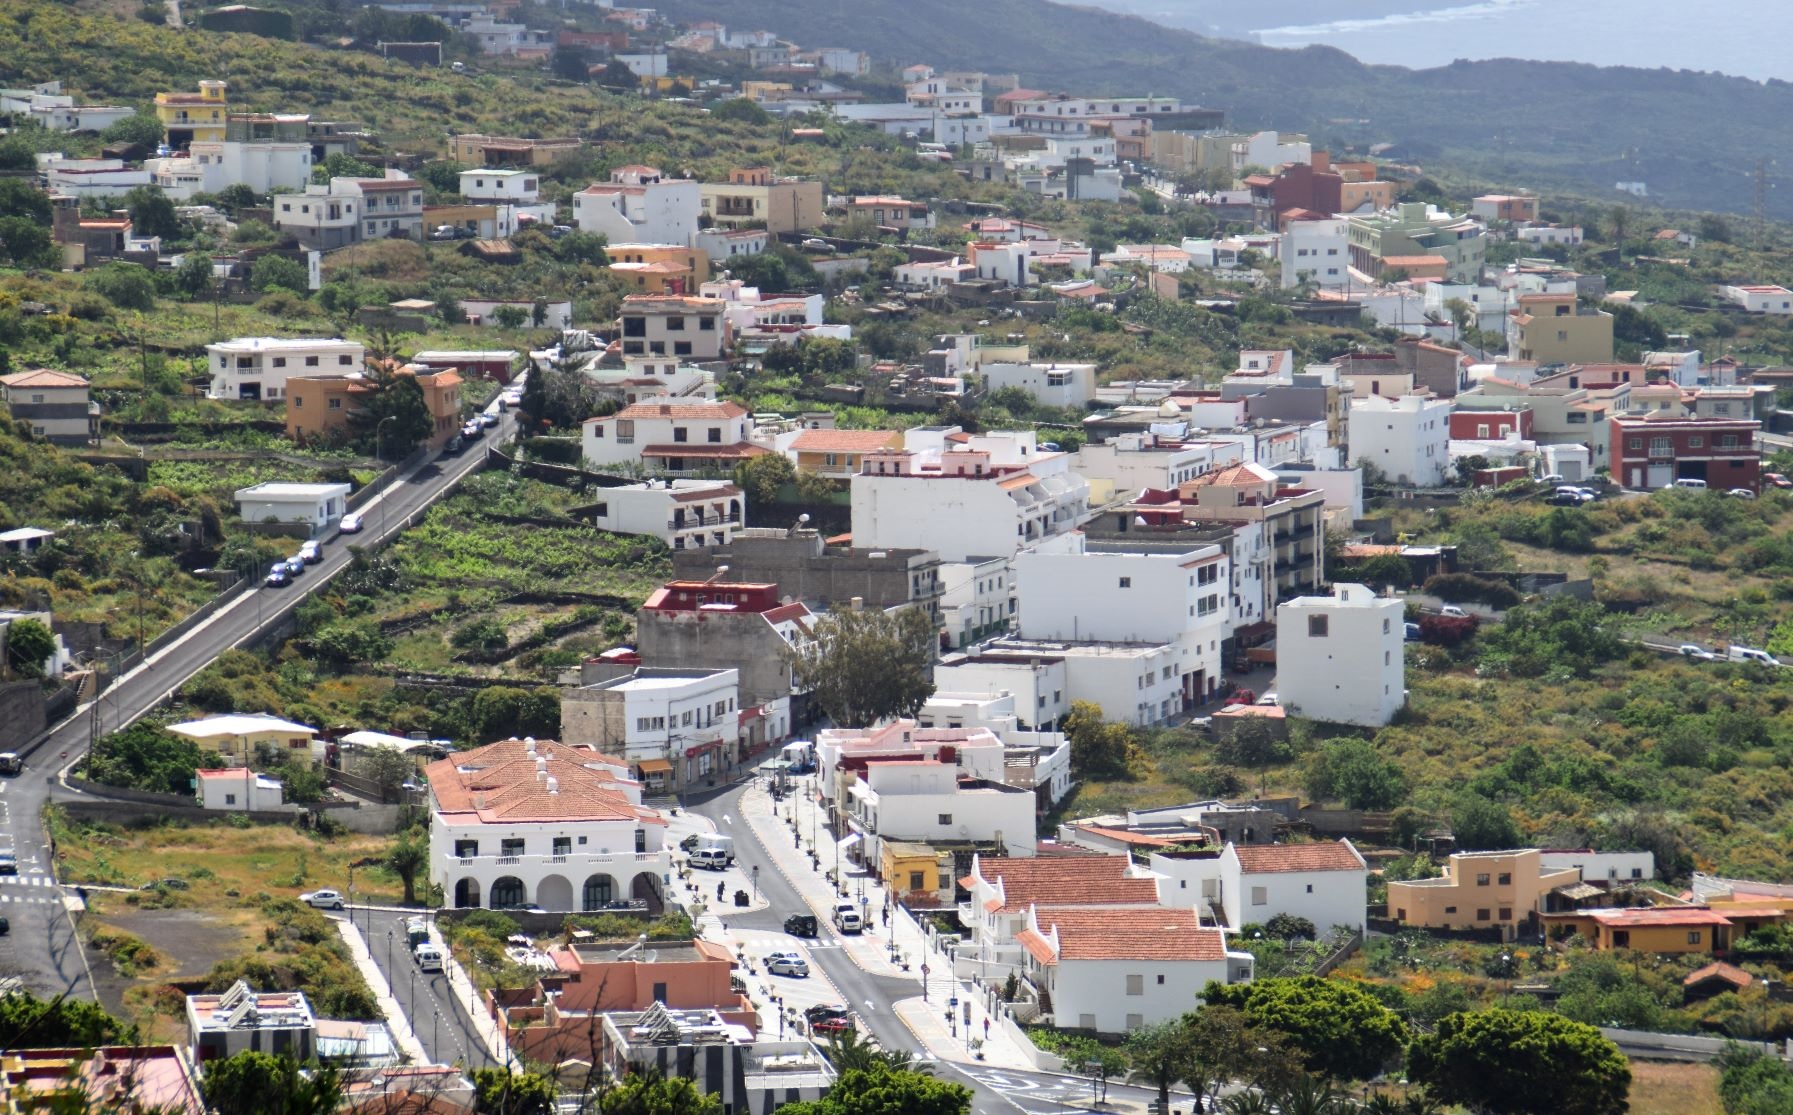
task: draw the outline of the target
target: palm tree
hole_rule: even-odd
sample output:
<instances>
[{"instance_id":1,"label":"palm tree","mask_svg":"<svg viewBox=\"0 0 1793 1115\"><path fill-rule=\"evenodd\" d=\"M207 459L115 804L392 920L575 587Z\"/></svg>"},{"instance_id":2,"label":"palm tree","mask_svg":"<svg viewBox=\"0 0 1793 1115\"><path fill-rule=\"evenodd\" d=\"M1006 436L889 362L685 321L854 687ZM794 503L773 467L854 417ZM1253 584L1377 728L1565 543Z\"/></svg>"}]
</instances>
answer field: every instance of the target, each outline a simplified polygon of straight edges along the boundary
<instances>
[{"instance_id":1,"label":"palm tree","mask_svg":"<svg viewBox=\"0 0 1793 1115\"><path fill-rule=\"evenodd\" d=\"M1342 1115L1347 1109L1347 1098L1328 1081L1321 1078L1304 1076L1297 1079L1278 1096L1277 1108L1284 1115Z\"/></svg>"},{"instance_id":2,"label":"palm tree","mask_svg":"<svg viewBox=\"0 0 1793 1115\"><path fill-rule=\"evenodd\" d=\"M1222 1101L1222 1108L1226 1115L1276 1115L1277 1109L1260 1091L1244 1091L1231 1096Z\"/></svg>"},{"instance_id":3,"label":"palm tree","mask_svg":"<svg viewBox=\"0 0 1793 1115\"><path fill-rule=\"evenodd\" d=\"M837 1075L853 1070L871 1071L880 1066L892 1070L914 1072L931 1075L933 1070L929 1064L915 1060L908 1054L898 1050L882 1050L872 1042L862 1038L856 1030L849 1029L830 1035L827 1053L836 1070Z\"/></svg>"}]
</instances>

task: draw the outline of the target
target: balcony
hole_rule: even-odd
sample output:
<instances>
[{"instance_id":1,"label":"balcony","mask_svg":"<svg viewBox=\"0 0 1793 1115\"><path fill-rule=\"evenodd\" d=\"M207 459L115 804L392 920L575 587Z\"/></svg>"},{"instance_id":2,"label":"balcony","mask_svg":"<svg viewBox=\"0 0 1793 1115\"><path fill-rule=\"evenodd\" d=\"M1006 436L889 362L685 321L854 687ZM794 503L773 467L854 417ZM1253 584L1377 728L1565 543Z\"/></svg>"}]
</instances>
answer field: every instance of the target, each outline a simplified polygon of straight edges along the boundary
<instances>
[{"instance_id":1,"label":"balcony","mask_svg":"<svg viewBox=\"0 0 1793 1115\"><path fill-rule=\"evenodd\" d=\"M443 855L446 865L474 869L491 867L572 865L581 867L610 865L619 866L635 866L662 862L664 852L577 852L562 854L544 854L461 856L450 852Z\"/></svg>"}]
</instances>

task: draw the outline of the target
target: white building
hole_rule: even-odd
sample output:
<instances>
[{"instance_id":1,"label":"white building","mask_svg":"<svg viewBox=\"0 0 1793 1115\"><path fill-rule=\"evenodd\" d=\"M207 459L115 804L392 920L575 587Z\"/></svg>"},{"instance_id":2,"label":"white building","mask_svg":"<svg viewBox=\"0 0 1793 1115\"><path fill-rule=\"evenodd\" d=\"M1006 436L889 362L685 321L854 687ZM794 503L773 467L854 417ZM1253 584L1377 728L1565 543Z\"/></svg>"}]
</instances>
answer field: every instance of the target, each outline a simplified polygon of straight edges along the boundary
<instances>
[{"instance_id":1,"label":"white building","mask_svg":"<svg viewBox=\"0 0 1793 1115\"><path fill-rule=\"evenodd\" d=\"M290 376L360 371L365 359L365 348L361 343L338 339L244 337L206 346L211 377L208 398L230 400L276 401L285 399L285 383Z\"/></svg>"},{"instance_id":2,"label":"white building","mask_svg":"<svg viewBox=\"0 0 1793 1115\"><path fill-rule=\"evenodd\" d=\"M536 204L540 199L540 175L535 170L512 168L481 168L462 171L459 176L459 193L468 202L493 202L527 206Z\"/></svg>"},{"instance_id":3,"label":"white building","mask_svg":"<svg viewBox=\"0 0 1793 1115\"><path fill-rule=\"evenodd\" d=\"M562 734L569 740L617 755L641 778L666 775L666 790L681 790L711 783L733 761L739 744L738 669L686 669L641 667L621 676L562 692Z\"/></svg>"},{"instance_id":4,"label":"white building","mask_svg":"<svg viewBox=\"0 0 1793 1115\"><path fill-rule=\"evenodd\" d=\"M1223 674L1219 644L1229 636L1230 565L1221 546L1160 545L1149 542L1090 542L1077 535L1068 540L1070 546L1022 552L1013 558L1019 606L1018 636L1025 639L1083 641L1175 646L1177 661L1172 673L1181 690L1178 709L1205 701L1219 691ZM1136 715L1124 718L1138 724Z\"/></svg>"},{"instance_id":5,"label":"white building","mask_svg":"<svg viewBox=\"0 0 1793 1115\"><path fill-rule=\"evenodd\" d=\"M1367 864L1349 840L1285 845L1228 844L1218 851L1153 853L1149 862L1151 872L1159 878L1160 899L1167 907L1192 908L1207 921L1216 922L1236 932L1248 925L1261 925L1280 914L1307 919L1321 936L1338 927L1357 932L1365 927L1367 907Z\"/></svg>"},{"instance_id":6,"label":"white building","mask_svg":"<svg viewBox=\"0 0 1793 1115\"><path fill-rule=\"evenodd\" d=\"M347 483L321 483L315 484L266 482L250 487L237 490L234 497L242 520L250 523L277 522L309 525L316 532L343 516L350 487Z\"/></svg>"},{"instance_id":7,"label":"white building","mask_svg":"<svg viewBox=\"0 0 1793 1115\"><path fill-rule=\"evenodd\" d=\"M600 529L622 534L643 535L658 538L674 550L703 549L729 545L742 522L743 496L741 490L726 480L677 479L668 481L652 480L624 486L595 489L596 499L591 511L591 523Z\"/></svg>"},{"instance_id":8,"label":"white building","mask_svg":"<svg viewBox=\"0 0 1793 1115\"><path fill-rule=\"evenodd\" d=\"M1404 601L1396 597L1379 597L1361 584L1334 584L1331 597L1301 596L1277 606L1278 703L1295 715L1324 722L1370 726L1386 725L1405 704L1404 669Z\"/></svg>"},{"instance_id":9,"label":"white building","mask_svg":"<svg viewBox=\"0 0 1793 1115\"><path fill-rule=\"evenodd\" d=\"M151 185L151 174L146 170L127 166L122 160L98 158L86 159L71 159L56 155L38 155L39 164L47 191L82 198L103 199L125 195L137 187Z\"/></svg>"},{"instance_id":10,"label":"white building","mask_svg":"<svg viewBox=\"0 0 1793 1115\"><path fill-rule=\"evenodd\" d=\"M923 261L898 265L893 271L893 281L898 285L909 289L924 290L939 289L974 278L977 274L977 268L957 257L950 260L937 262Z\"/></svg>"},{"instance_id":11,"label":"white building","mask_svg":"<svg viewBox=\"0 0 1793 1115\"><path fill-rule=\"evenodd\" d=\"M1010 556L942 563L938 569L943 588L938 603L939 615L938 622L943 646L964 647L1010 630L1017 607Z\"/></svg>"},{"instance_id":12,"label":"white building","mask_svg":"<svg viewBox=\"0 0 1793 1115\"><path fill-rule=\"evenodd\" d=\"M1072 786L1069 742L1061 733L1028 731L1020 728L1012 695L958 694L937 690L916 714L916 724L923 729L985 728L994 733L1004 747L1003 783L1035 790L1041 813L1061 802Z\"/></svg>"},{"instance_id":13,"label":"white building","mask_svg":"<svg viewBox=\"0 0 1793 1115\"><path fill-rule=\"evenodd\" d=\"M1029 789L986 780L965 780L957 762L929 759L870 760L846 792L846 827L863 838L864 849L854 849L855 857L871 863L881 862L882 845L887 841L990 846L1011 857L1032 856L1035 846L1036 797Z\"/></svg>"},{"instance_id":14,"label":"white building","mask_svg":"<svg viewBox=\"0 0 1793 1115\"><path fill-rule=\"evenodd\" d=\"M625 296L620 315L622 355L626 358L632 356L674 356L696 361L721 359L730 344L731 335L725 315L726 306L719 299L687 296L636 294Z\"/></svg>"},{"instance_id":15,"label":"white building","mask_svg":"<svg viewBox=\"0 0 1793 1115\"><path fill-rule=\"evenodd\" d=\"M153 183L174 200L187 200L199 193L217 193L230 186L242 183L260 195L278 191L303 191L311 181L312 151L309 142L194 141L181 155L145 160L144 166L151 174Z\"/></svg>"},{"instance_id":16,"label":"white building","mask_svg":"<svg viewBox=\"0 0 1793 1115\"><path fill-rule=\"evenodd\" d=\"M1010 637L997 639L964 652L944 655L935 669L936 686L955 693L1014 696L1019 721L1030 727L1049 730L1062 720L1074 702L1087 701L1101 708L1104 719L1143 727L1162 722L1185 709L1184 653L1180 643L1115 643Z\"/></svg>"},{"instance_id":17,"label":"white building","mask_svg":"<svg viewBox=\"0 0 1793 1115\"><path fill-rule=\"evenodd\" d=\"M1490 332L1505 332L1510 304L1508 292L1495 285L1473 284L1460 284L1434 280L1423 284L1425 313L1439 321L1452 321L1452 301L1463 301L1474 311L1468 326Z\"/></svg>"},{"instance_id":18,"label":"white building","mask_svg":"<svg viewBox=\"0 0 1793 1115\"><path fill-rule=\"evenodd\" d=\"M1250 953L1230 950L1221 930L1201 927L1194 910L1150 907L1029 907L1027 926L1016 937L1026 954L1024 979L1053 1006L1049 1024L1118 1035L1184 1016L1209 982L1231 984L1251 982L1255 963Z\"/></svg>"},{"instance_id":19,"label":"white building","mask_svg":"<svg viewBox=\"0 0 1793 1115\"><path fill-rule=\"evenodd\" d=\"M983 364L980 370L990 391L1014 388L1024 391L1041 405L1063 408L1082 409L1095 397L1097 365L1081 363L1013 363L996 362Z\"/></svg>"},{"instance_id":20,"label":"white building","mask_svg":"<svg viewBox=\"0 0 1793 1115\"><path fill-rule=\"evenodd\" d=\"M1589 849L1541 849L1539 853L1539 867L1546 872L1574 868L1580 871L1583 882L1609 886L1654 879L1656 874L1653 852L1645 851L1596 851Z\"/></svg>"},{"instance_id":21,"label":"white building","mask_svg":"<svg viewBox=\"0 0 1793 1115\"><path fill-rule=\"evenodd\" d=\"M1453 405L1451 399L1413 394L1394 399L1373 396L1352 399L1349 413L1351 465L1371 464L1393 483L1406 487L1433 488L1444 486L1449 474L1449 436L1448 417Z\"/></svg>"},{"instance_id":22,"label":"white building","mask_svg":"<svg viewBox=\"0 0 1793 1115\"><path fill-rule=\"evenodd\" d=\"M710 471L727 472L742 460L770 451L749 441L750 413L737 403L654 399L625 407L613 415L589 419L582 426L582 454L586 462L597 467L637 464L648 469L671 473Z\"/></svg>"},{"instance_id":23,"label":"white building","mask_svg":"<svg viewBox=\"0 0 1793 1115\"><path fill-rule=\"evenodd\" d=\"M29 88L0 90L0 114L27 118L47 130L65 132L102 131L110 125L135 114L137 110L129 106L95 106L75 105L73 95L62 94L60 80L37 84Z\"/></svg>"},{"instance_id":24,"label":"white building","mask_svg":"<svg viewBox=\"0 0 1793 1115\"><path fill-rule=\"evenodd\" d=\"M561 743L514 738L445 757L426 768L431 808L429 878L452 908L512 908L535 904L551 911L598 911L620 902L640 902L656 909L670 880L670 850L665 843L666 818L641 804L641 786L629 777L626 763L590 748Z\"/></svg>"},{"instance_id":25,"label":"white building","mask_svg":"<svg viewBox=\"0 0 1793 1115\"><path fill-rule=\"evenodd\" d=\"M309 184L300 193L289 195L283 194L274 198L274 222L279 229L294 236L305 247L321 250L332 250L358 242L362 238L361 215L363 200L358 192L338 191L328 184Z\"/></svg>"},{"instance_id":26,"label":"white building","mask_svg":"<svg viewBox=\"0 0 1793 1115\"><path fill-rule=\"evenodd\" d=\"M0 377L0 398L4 398L11 420L28 425L33 435L64 444L82 444L98 435L98 405L92 402L89 381L78 375L46 368L36 368Z\"/></svg>"},{"instance_id":27,"label":"white building","mask_svg":"<svg viewBox=\"0 0 1793 1115\"><path fill-rule=\"evenodd\" d=\"M1147 433L1130 433L1117 436L1104 443L1086 442L1074 455L1073 467L1088 479L1093 489L1099 481L1111 484L1115 495L1130 496L1146 488L1171 490L1201 474L1242 463L1241 447L1234 443L1221 443L1207 440L1189 441Z\"/></svg>"},{"instance_id":28,"label":"white building","mask_svg":"<svg viewBox=\"0 0 1793 1115\"><path fill-rule=\"evenodd\" d=\"M1751 313L1772 314L1793 314L1793 291L1777 285L1759 285L1727 286L1722 288L1723 295Z\"/></svg>"},{"instance_id":29,"label":"white building","mask_svg":"<svg viewBox=\"0 0 1793 1115\"><path fill-rule=\"evenodd\" d=\"M771 235L766 229L735 229L711 228L702 230L694 235L693 246L706 253L713 266L727 267L730 260L764 253L771 245Z\"/></svg>"},{"instance_id":30,"label":"white building","mask_svg":"<svg viewBox=\"0 0 1793 1115\"><path fill-rule=\"evenodd\" d=\"M1524 243L1535 245L1574 246L1581 244L1584 238L1583 228L1579 226L1541 225L1531 225L1517 228L1514 234L1516 239Z\"/></svg>"},{"instance_id":31,"label":"white building","mask_svg":"<svg viewBox=\"0 0 1793 1115\"><path fill-rule=\"evenodd\" d=\"M382 178L334 177L326 186L310 185L296 201L299 206L323 206L322 213L335 213L334 221L326 221L316 215L290 211L284 203L276 206L276 224L284 227L283 218L291 219L294 229L334 228L350 210L349 201L359 210L357 223L348 241L393 238L423 239L423 186L400 171L388 170ZM341 244L307 244L308 247L337 247Z\"/></svg>"},{"instance_id":32,"label":"white building","mask_svg":"<svg viewBox=\"0 0 1793 1115\"><path fill-rule=\"evenodd\" d=\"M960 976L977 976L986 982L999 982L1024 968L1026 953L1016 938L1028 925L1028 911L1036 906L1103 908L1123 907L1148 908L1158 904L1159 884L1124 855L1037 856L1026 858L973 856L970 872L958 882L969 894L957 911L960 922L969 930L970 940L957 951L955 969Z\"/></svg>"},{"instance_id":33,"label":"white building","mask_svg":"<svg viewBox=\"0 0 1793 1115\"><path fill-rule=\"evenodd\" d=\"M1340 289L1351 284L1349 245L1346 220L1342 218L1290 221L1283 225L1283 239L1280 245L1281 285L1285 290L1310 281L1320 289Z\"/></svg>"},{"instance_id":34,"label":"white building","mask_svg":"<svg viewBox=\"0 0 1793 1115\"><path fill-rule=\"evenodd\" d=\"M693 244L700 225L701 200L699 183L691 180L664 178L656 168L632 165L612 171L612 182L590 185L573 196L574 221L580 230L605 235L610 243Z\"/></svg>"},{"instance_id":35,"label":"white building","mask_svg":"<svg viewBox=\"0 0 1793 1115\"><path fill-rule=\"evenodd\" d=\"M282 784L276 779L256 773L247 766L241 768L217 769L202 769L195 772L200 806L205 809L227 811L279 811L284 808Z\"/></svg>"},{"instance_id":36,"label":"white building","mask_svg":"<svg viewBox=\"0 0 1793 1115\"><path fill-rule=\"evenodd\" d=\"M533 316L538 305L542 308L543 316L540 328L564 330L571 326L573 305L568 300L486 299L468 298L460 300L459 304L469 323L490 327L498 324L497 310L504 306L512 306L530 315L529 323L534 325Z\"/></svg>"},{"instance_id":37,"label":"white building","mask_svg":"<svg viewBox=\"0 0 1793 1115\"><path fill-rule=\"evenodd\" d=\"M1040 450L1033 432L998 432L985 435L965 435L955 427L924 427L905 431L905 449L867 454L862 472L851 479L852 530L855 547L930 549L948 561L1008 555L1046 538L1073 530L1088 518L1089 489L1086 480L1069 470L1066 454Z\"/></svg>"}]
</instances>

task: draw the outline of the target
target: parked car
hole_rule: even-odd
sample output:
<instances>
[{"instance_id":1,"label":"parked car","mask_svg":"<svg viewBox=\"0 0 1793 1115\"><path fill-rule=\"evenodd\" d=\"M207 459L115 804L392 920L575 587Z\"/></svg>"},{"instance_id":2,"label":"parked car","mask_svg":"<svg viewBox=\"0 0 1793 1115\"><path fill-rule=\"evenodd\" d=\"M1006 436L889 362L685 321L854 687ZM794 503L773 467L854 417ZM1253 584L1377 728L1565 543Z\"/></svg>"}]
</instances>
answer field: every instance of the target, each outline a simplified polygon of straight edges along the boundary
<instances>
[{"instance_id":1,"label":"parked car","mask_svg":"<svg viewBox=\"0 0 1793 1115\"><path fill-rule=\"evenodd\" d=\"M785 919L783 924L784 932L789 935L808 938L816 938L819 934L819 926L817 917L812 914L792 914Z\"/></svg>"},{"instance_id":2,"label":"parked car","mask_svg":"<svg viewBox=\"0 0 1793 1115\"><path fill-rule=\"evenodd\" d=\"M689 858L690 865L694 868L719 871L725 870L729 866L731 859L730 854L724 850L715 848L701 849L692 852Z\"/></svg>"},{"instance_id":3,"label":"parked car","mask_svg":"<svg viewBox=\"0 0 1793 1115\"><path fill-rule=\"evenodd\" d=\"M462 437L457 434L449 439L444 446L443 451L443 456L456 455L461 452L464 443Z\"/></svg>"},{"instance_id":4,"label":"parked car","mask_svg":"<svg viewBox=\"0 0 1793 1115\"><path fill-rule=\"evenodd\" d=\"M359 533L363 528L363 518L360 512L351 512L342 517L338 525L339 532L343 534L352 534Z\"/></svg>"},{"instance_id":5,"label":"parked car","mask_svg":"<svg viewBox=\"0 0 1793 1115\"><path fill-rule=\"evenodd\" d=\"M824 1019L845 1019L850 1018L851 1012L849 1008L843 1005L835 1004L818 1004L805 1008L804 1013L805 1020L813 1026Z\"/></svg>"},{"instance_id":6,"label":"parked car","mask_svg":"<svg viewBox=\"0 0 1793 1115\"><path fill-rule=\"evenodd\" d=\"M19 873L16 857L12 852L0 853L0 875L15 876Z\"/></svg>"},{"instance_id":7,"label":"parked car","mask_svg":"<svg viewBox=\"0 0 1793 1115\"><path fill-rule=\"evenodd\" d=\"M1538 478L1538 482L1545 484L1562 484L1566 478L1560 474L1551 473L1542 475Z\"/></svg>"},{"instance_id":8,"label":"parked car","mask_svg":"<svg viewBox=\"0 0 1793 1115\"><path fill-rule=\"evenodd\" d=\"M291 584L292 580L284 562L277 562L264 579L264 585L268 587L283 587Z\"/></svg>"},{"instance_id":9,"label":"parked car","mask_svg":"<svg viewBox=\"0 0 1793 1115\"><path fill-rule=\"evenodd\" d=\"M497 414L490 412L483 412L476 417L480 425L485 428L493 428L499 425L499 418Z\"/></svg>"},{"instance_id":10,"label":"parked car","mask_svg":"<svg viewBox=\"0 0 1793 1115\"><path fill-rule=\"evenodd\" d=\"M803 250L814 252L832 252L832 246L824 239L811 237L804 239L800 245Z\"/></svg>"},{"instance_id":11,"label":"parked car","mask_svg":"<svg viewBox=\"0 0 1793 1115\"><path fill-rule=\"evenodd\" d=\"M322 561L321 544L315 540L309 540L301 544L297 557L306 564L316 564Z\"/></svg>"},{"instance_id":12,"label":"parked car","mask_svg":"<svg viewBox=\"0 0 1793 1115\"><path fill-rule=\"evenodd\" d=\"M1421 629L1419 624L1411 622L1404 623L1404 638L1408 641L1418 641L1421 637Z\"/></svg>"},{"instance_id":13,"label":"parked car","mask_svg":"<svg viewBox=\"0 0 1793 1115\"><path fill-rule=\"evenodd\" d=\"M863 920L856 906L850 902L842 902L836 906L833 916L833 920L837 930L843 934L857 934L863 931Z\"/></svg>"},{"instance_id":14,"label":"parked car","mask_svg":"<svg viewBox=\"0 0 1793 1115\"><path fill-rule=\"evenodd\" d=\"M0 936L4 936L10 934L10 921L5 917L0 915Z\"/></svg>"},{"instance_id":15,"label":"parked car","mask_svg":"<svg viewBox=\"0 0 1793 1115\"><path fill-rule=\"evenodd\" d=\"M284 565L289 577L296 578L304 573L306 569L305 563L300 557L296 557L286 560Z\"/></svg>"},{"instance_id":16,"label":"parked car","mask_svg":"<svg viewBox=\"0 0 1793 1115\"><path fill-rule=\"evenodd\" d=\"M697 848L699 841L699 834L694 833L682 839L679 844L680 850L689 853Z\"/></svg>"},{"instance_id":17,"label":"parked car","mask_svg":"<svg viewBox=\"0 0 1793 1115\"><path fill-rule=\"evenodd\" d=\"M307 893L299 895L299 901L317 908L326 909L341 909L345 906L343 897L339 892L332 889L322 889L317 891Z\"/></svg>"},{"instance_id":18,"label":"parked car","mask_svg":"<svg viewBox=\"0 0 1793 1115\"><path fill-rule=\"evenodd\" d=\"M1778 489L1793 489L1793 479L1789 479L1786 475L1775 472L1763 474L1763 481Z\"/></svg>"},{"instance_id":19,"label":"parked car","mask_svg":"<svg viewBox=\"0 0 1793 1115\"><path fill-rule=\"evenodd\" d=\"M1714 661L1718 659L1718 655L1696 644L1683 644L1678 647L1678 653L1685 657L1702 661Z\"/></svg>"},{"instance_id":20,"label":"parked car","mask_svg":"<svg viewBox=\"0 0 1793 1115\"><path fill-rule=\"evenodd\" d=\"M806 978L809 974L809 969L806 961L800 954L793 952L770 953L766 958L765 964L767 972L772 975Z\"/></svg>"},{"instance_id":21,"label":"parked car","mask_svg":"<svg viewBox=\"0 0 1793 1115\"><path fill-rule=\"evenodd\" d=\"M416 946L413 953L418 969L425 972L440 972L443 967L443 958L441 952L434 944L428 942Z\"/></svg>"},{"instance_id":22,"label":"parked car","mask_svg":"<svg viewBox=\"0 0 1793 1115\"><path fill-rule=\"evenodd\" d=\"M1278 697L1277 693L1273 691L1269 691L1260 696L1254 704L1261 706L1276 706L1278 703Z\"/></svg>"},{"instance_id":23,"label":"parked car","mask_svg":"<svg viewBox=\"0 0 1793 1115\"><path fill-rule=\"evenodd\" d=\"M1765 650L1732 644L1727 650L1727 657L1730 661L1753 662L1764 665L1778 666L1782 665L1776 657Z\"/></svg>"},{"instance_id":24,"label":"parked car","mask_svg":"<svg viewBox=\"0 0 1793 1115\"><path fill-rule=\"evenodd\" d=\"M1734 497L1746 499L1756 499L1756 494L1753 490L1745 488L1733 488L1728 490L1728 494Z\"/></svg>"},{"instance_id":25,"label":"parked car","mask_svg":"<svg viewBox=\"0 0 1793 1115\"><path fill-rule=\"evenodd\" d=\"M1467 618L1468 613L1460 606L1447 604L1440 607L1440 615L1449 617L1460 618Z\"/></svg>"},{"instance_id":26,"label":"parked car","mask_svg":"<svg viewBox=\"0 0 1793 1115\"><path fill-rule=\"evenodd\" d=\"M1698 490L1704 490L1708 488L1708 484L1705 480L1694 478L1680 478L1673 481L1673 486L1679 488Z\"/></svg>"},{"instance_id":27,"label":"parked car","mask_svg":"<svg viewBox=\"0 0 1793 1115\"><path fill-rule=\"evenodd\" d=\"M856 1029L851 1017L832 1017L822 1019L812 1024L811 1029L815 1034L836 1034L853 1031Z\"/></svg>"},{"instance_id":28,"label":"parked car","mask_svg":"<svg viewBox=\"0 0 1793 1115\"><path fill-rule=\"evenodd\" d=\"M428 941L429 937L427 923L424 918L418 917L408 918L405 925L409 946L414 948Z\"/></svg>"}]
</instances>

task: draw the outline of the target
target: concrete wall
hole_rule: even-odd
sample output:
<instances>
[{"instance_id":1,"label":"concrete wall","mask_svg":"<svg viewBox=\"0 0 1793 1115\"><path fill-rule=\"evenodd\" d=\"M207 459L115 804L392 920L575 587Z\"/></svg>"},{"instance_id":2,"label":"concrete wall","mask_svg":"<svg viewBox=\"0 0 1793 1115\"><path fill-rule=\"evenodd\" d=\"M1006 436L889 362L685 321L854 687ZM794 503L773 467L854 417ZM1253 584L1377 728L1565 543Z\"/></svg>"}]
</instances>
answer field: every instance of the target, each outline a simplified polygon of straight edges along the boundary
<instances>
[{"instance_id":1,"label":"concrete wall","mask_svg":"<svg viewBox=\"0 0 1793 1115\"><path fill-rule=\"evenodd\" d=\"M0 684L0 751L18 749L44 731L47 724L44 687L42 681L31 679Z\"/></svg>"},{"instance_id":2,"label":"concrete wall","mask_svg":"<svg viewBox=\"0 0 1793 1115\"><path fill-rule=\"evenodd\" d=\"M636 647L647 665L683 668L736 669L740 674L738 706L762 704L791 695L790 670L778 654L784 643L774 630L757 615L706 615L698 613L663 614L639 611ZM731 564L731 577L738 576Z\"/></svg>"}]
</instances>

